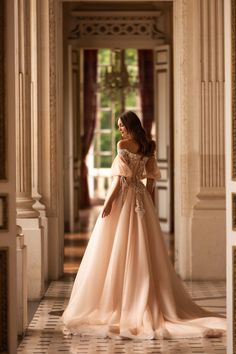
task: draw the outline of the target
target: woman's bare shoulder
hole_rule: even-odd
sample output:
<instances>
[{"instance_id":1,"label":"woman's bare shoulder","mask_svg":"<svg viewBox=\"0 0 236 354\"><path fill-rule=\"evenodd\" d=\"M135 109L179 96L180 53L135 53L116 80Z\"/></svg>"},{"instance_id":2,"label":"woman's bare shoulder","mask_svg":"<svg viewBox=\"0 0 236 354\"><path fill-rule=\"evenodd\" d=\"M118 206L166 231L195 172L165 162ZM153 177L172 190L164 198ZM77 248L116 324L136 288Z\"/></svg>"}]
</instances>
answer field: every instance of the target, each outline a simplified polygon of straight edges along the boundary
<instances>
[{"instance_id":1,"label":"woman's bare shoulder","mask_svg":"<svg viewBox=\"0 0 236 354\"><path fill-rule=\"evenodd\" d=\"M137 152L139 149L139 147L137 143L130 139L123 139L118 142L117 147L120 149L126 149L133 153L137 153Z\"/></svg>"},{"instance_id":2,"label":"woman's bare shoulder","mask_svg":"<svg viewBox=\"0 0 236 354\"><path fill-rule=\"evenodd\" d=\"M118 141L117 146L119 149L127 148L129 146L128 141L128 139L125 139Z\"/></svg>"}]
</instances>

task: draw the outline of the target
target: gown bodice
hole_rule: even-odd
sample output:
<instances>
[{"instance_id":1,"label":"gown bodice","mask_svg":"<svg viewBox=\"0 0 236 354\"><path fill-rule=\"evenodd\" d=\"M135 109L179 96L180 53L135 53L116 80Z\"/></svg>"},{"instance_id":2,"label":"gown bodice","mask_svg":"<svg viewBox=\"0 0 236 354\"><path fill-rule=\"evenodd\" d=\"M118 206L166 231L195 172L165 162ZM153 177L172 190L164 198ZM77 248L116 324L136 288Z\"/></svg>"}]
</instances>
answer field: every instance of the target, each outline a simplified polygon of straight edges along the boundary
<instances>
[{"instance_id":1,"label":"gown bodice","mask_svg":"<svg viewBox=\"0 0 236 354\"><path fill-rule=\"evenodd\" d=\"M124 161L129 167L131 171L132 176L128 177L133 183L140 181L142 179L145 172L145 165L148 159L148 157L135 153L133 153L125 149L119 149L118 153Z\"/></svg>"},{"instance_id":2,"label":"gown bodice","mask_svg":"<svg viewBox=\"0 0 236 354\"><path fill-rule=\"evenodd\" d=\"M123 199L124 200L129 189L131 189L135 194L135 211L142 216L145 212L143 201L143 194L146 188L142 181L142 180L146 178L150 178L154 180L160 178L160 171L157 165L156 160L154 156L143 156L137 153L133 153L126 149L118 149L118 153L112 165L112 176L120 176L121 180Z\"/></svg>"},{"instance_id":3,"label":"gown bodice","mask_svg":"<svg viewBox=\"0 0 236 354\"><path fill-rule=\"evenodd\" d=\"M139 181L145 178L160 179L161 175L160 176L160 171L158 167L157 162L154 156L143 156L137 153L133 153L126 149L118 149L118 154L114 160L111 168L113 176L122 176L134 181Z\"/></svg>"}]
</instances>

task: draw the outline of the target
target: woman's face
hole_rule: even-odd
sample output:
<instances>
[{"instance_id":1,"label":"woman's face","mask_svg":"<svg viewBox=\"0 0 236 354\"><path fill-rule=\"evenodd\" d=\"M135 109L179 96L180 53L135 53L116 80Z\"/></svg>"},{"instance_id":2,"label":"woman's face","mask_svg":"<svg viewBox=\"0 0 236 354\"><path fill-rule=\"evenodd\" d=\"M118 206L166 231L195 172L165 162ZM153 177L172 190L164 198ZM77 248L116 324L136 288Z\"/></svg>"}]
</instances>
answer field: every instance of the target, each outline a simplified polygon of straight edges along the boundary
<instances>
[{"instance_id":1,"label":"woman's face","mask_svg":"<svg viewBox=\"0 0 236 354\"><path fill-rule=\"evenodd\" d=\"M120 118L118 120L118 128L120 132L122 138L125 139L129 138L130 136L130 135L127 130L125 126L123 124Z\"/></svg>"}]
</instances>

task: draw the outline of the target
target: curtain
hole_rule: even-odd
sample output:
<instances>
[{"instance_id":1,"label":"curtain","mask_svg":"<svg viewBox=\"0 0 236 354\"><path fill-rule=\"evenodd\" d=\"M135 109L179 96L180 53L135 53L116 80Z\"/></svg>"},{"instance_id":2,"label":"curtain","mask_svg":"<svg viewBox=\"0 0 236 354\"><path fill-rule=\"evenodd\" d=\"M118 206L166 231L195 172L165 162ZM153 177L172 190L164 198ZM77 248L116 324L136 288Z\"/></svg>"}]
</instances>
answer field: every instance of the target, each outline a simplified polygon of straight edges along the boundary
<instances>
[{"instance_id":1,"label":"curtain","mask_svg":"<svg viewBox=\"0 0 236 354\"><path fill-rule=\"evenodd\" d=\"M88 169L86 163L86 157L93 139L96 122L96 111L97 107L96 96L97 69L97 50L85 50L84 53L84 100L83 135L81 138L82 145L81 158L81 191L80 208L86 208L91 206L91 203L89 195L88 180Z\"/></svg>"},{"instance_id":2,"label":"curtain","mask_svg":"<svg viewBox=\"0 0 236 354\"><path fill-rule=\"evenodd\" d=\"M152 124L154 120L154 55L153 50L138 50L138 58L139 76L140 82L141 104L142 112L144 129L146 130L148 136L151 137Z\"/></svg>"}]
</instances>

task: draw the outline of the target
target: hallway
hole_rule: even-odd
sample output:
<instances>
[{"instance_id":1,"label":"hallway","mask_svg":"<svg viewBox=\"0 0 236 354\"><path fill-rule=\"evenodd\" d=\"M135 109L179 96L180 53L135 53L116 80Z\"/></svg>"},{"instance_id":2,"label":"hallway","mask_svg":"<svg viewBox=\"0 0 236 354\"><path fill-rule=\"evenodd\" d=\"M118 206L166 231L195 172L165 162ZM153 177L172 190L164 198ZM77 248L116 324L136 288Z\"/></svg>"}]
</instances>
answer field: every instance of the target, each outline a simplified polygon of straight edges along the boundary
<instances>
[{"instance_id":1,"label":"hallway","mask_svg":"<svg viewBox=\"0 0 236 354\"><path fill-rule=\"evenodd\" d=\"M70 336L62 334L62 324L59 320L63 310L66 306L70 295L74 279L95 222L102 206L94 206L93 208L80 211L80 222L77 226L78 232L71 234L65 234L65 242L64 277L58 281L52 281L35 314L28 328L25 336L18 348L18 353L24 354L29 353L52 354L61 352L66 353L89 353L93 354L102 352L107 353L163 353L167 354L184 353L188 354L193 353L221 354L226 353L226 338L216 338L209 339L195 338L188 340L147 340L143 341L137 340L132 341L128 340L116 340L104 338L97 338L89 339L88 337ZM225 297L225 282L221 281L201 281L197 282L185 281L185 287L198 304L205 307L210 310L225 314L226 310ZM166 243L170 256L173 257L173 235L164 234Z\"/></svg>"},{"instance_id":2,"label":"hallway","mask_svg":"<svg viewBox=\"0 0 236 354\"><path fill-rule=\"evenodd\" d=\"M25 336L23 340L20 344L17 352L23 354L44 354L48 353L52 354L61 352L66 353L90 354L101 353L138 353L142 354L155 353L173 354L182 353L189 354L193 353L198 354L226 354L226 337L220 338L205 339L199 338L175 340L147 340L143 341L133 340L116 340L104 338L98 339L89 339L88 337L70 336L63 335L60 320L60 316L68 301L72 286L72 281L65 278L59 281L55 281L51 283L34 316L28 328ZM214 311L225 313L225 282L202 282L185 282L186 287L198 304Z\"/></svg>"},{"instance_id":3,"label":"hallway","mask_svg":"<svg viewBox=\"0 0 236 354\"><path fill-rule=\"evenodd\" d=\"M156 204L162 229L167 231L174 230L174 235L164 234L171 259L175 258L175 268L182 279L189 280L184 283L190 293L199 304L227 314L227 354L236 353L236 243L236 8L236 0L116 0L112 1L76 0L1 0L0 6L0 252L0 352L11 354L21 353L98 352L226 353L226 339L136 342L64 337L61 330L60 317L67 304L75 275L89 239L89 234L99 211L98 207L87 229L86 211L81 212L80 225L76 225L79 209L90 205L81 203L82 192L86 196L89 187L93 184L92 198L103 198L110 182L109 170L116 153L116 143L119 138L117 122L123 110L133 110L138 113L148 134L157 142L157 160L163 178L155 185L155 192L160 205ZM118 86L119 105L114 104L113 95L108 95L110 81L105 73L113 72L113 78L122 76L122 64L131 80ZM145 51L152 54L147 63L140 60ZM144 81L153 87L152 94L144 88ZM98 251L93 260L103 259ZM87 176L86 167L91 171L92 180ZM130 88L138 90L138 95L129 92ZM145 115L153 105L153 114ZM100 50L108 50L109 58ZM73 233L64 234L65 227Z\"/></svg>"}]
</instances>

